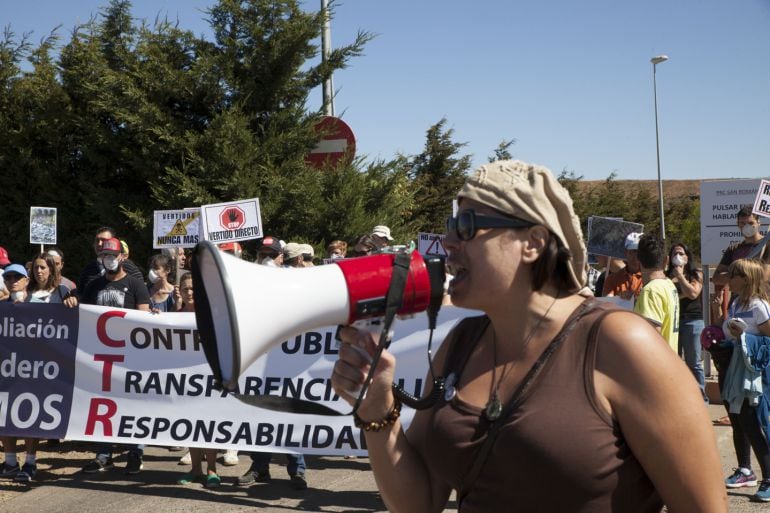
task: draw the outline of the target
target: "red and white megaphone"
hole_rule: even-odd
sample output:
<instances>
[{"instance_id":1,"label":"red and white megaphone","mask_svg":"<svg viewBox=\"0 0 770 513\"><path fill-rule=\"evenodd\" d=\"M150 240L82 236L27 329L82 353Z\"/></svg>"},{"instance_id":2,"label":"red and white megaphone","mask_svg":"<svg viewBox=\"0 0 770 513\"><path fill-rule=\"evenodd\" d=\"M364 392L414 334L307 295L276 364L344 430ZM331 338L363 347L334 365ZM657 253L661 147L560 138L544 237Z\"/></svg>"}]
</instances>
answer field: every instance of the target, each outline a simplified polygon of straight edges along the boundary
<instances>
[{"instance_id":1,"label":"red and white megaphone","mask_svg":"<svg viewBox=\"0 0 770 513\"><path fill-rule=\"evenodd\" d=\"M258 265L221 252L209 240L196 245L192 262L197 326L206 357L216 378L226 390L234 390L241 374L258 358L280 343L308 330L325 326L346 325L358 320L384 315L385 301L393 272L394 254L382 254L339 261L335 264L304 268L275 268ZM434 307L437 313L443 293L444 271L443 259L436 257L425 259L415 250L411 258L399 314L416 313Z\"/></svg>"}]
</instances>

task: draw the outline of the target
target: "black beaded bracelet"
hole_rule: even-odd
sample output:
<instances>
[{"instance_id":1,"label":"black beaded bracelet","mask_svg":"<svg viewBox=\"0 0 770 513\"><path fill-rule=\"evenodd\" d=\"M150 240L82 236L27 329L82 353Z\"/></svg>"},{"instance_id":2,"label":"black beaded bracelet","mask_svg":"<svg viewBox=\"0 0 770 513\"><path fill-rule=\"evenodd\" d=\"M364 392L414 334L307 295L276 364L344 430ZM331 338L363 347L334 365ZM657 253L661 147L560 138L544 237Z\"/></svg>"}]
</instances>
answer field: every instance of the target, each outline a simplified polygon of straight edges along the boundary
<instances>
[{"instance_id":1,"label":"black beaded bracelet","mask_svg":"<svg viewBox=\"0 0 770 513\"><path fill-rule=\"evenodd\" d=\"M354 425L358 428L368 431L378 432L382 429L388 426L393 425L400 416L402 403L398 398L394 398L394 405L390 412L381 420L368 422L362 420L356 412L353 416L354 420Z\"/></svg>"}]
</instances>

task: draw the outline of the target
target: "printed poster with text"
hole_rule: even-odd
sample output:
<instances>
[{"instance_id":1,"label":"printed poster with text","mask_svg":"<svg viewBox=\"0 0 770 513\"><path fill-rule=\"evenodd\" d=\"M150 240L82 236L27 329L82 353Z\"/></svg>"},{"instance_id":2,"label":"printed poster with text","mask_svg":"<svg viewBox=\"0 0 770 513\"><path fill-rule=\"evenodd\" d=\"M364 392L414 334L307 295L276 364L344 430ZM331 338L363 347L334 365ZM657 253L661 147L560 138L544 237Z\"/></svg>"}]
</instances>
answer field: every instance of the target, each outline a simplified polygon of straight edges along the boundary
<instances>
[{"instance_id":1,"label":"printed poster with text","mask_svg":"<svg viewBox=\"0 0 770 513\"><path fill-rule=\"evenodd\" d=\"M218 244L263 238L261 217L259 201L256 197L252 199L207 205L201 206L201 224L203 231L203 239Z\"/></svg>"}]
</instances>

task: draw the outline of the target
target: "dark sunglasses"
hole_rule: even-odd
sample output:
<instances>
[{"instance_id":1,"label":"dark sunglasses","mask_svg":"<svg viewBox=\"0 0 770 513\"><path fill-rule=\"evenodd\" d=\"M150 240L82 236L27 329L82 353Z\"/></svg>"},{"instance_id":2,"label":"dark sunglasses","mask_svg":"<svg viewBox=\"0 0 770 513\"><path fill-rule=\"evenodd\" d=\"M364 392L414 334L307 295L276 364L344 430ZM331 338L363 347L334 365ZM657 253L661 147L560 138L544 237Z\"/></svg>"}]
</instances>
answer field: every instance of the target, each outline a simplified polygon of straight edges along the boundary
<instances>
[{"instance_id":1,"label":"dark sunglasses","mask_svg":"<svg viewBox=\"0 0 770 513\"><path fill-rule=\"evenodd\" d=\"M729 272L728 277L729 278L738 277L745 278L746 276L745 274L737 270L733 270Z\"/></svg>"},{"instance_id":2,"label":"dark sunglasses","mask_svg":"<svg viewBox=\"0 0 770 513\"><path fill-rule=\"evenodd\" d=\"M454 233L460 240L467 241L474 238L478 229L497 228L528 228L536 225L528 221L512 218L505 218L479 215L472 209L462 210L456 217L448 217L446 223L447 233Z\"/></svg>"}]
</instances>

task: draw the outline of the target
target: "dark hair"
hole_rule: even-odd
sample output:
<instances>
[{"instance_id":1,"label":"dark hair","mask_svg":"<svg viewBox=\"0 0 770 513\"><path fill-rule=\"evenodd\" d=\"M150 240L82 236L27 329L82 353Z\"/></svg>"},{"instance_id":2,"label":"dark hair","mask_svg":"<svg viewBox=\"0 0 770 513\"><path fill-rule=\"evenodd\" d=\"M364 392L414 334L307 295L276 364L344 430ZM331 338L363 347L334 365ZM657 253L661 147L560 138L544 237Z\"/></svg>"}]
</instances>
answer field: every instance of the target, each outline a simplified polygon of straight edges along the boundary
<instances>
[{"instance_id":1,"label":"dark hair","mask_svg":"<svg viewBox=\"0 0 770 513\"><path fill-rule=\"evenodd\" d=\"M746 205L739 210L737 214L737 218L744 217L753 217L756 219L755 220L759 221L759 217L755 214L753 212L753 207L750 205Z\"/></svg>"},{"instance_id":2,"label":"dark hair","mask_svg":"<svg viewBox=\"0 0 770 513\"><path fill-rule=\"evenodd\" d=\"M115 230L111 227L107 226L101 226L95 231L94 236L98 235L100 233L107 231L111 233L112 237L116 238L117 234Z\"/></svg>"},{"instance_id":3,"label":"dark hair","mask_svg":"<svg viewBox=\"0 0 770 513\"><path fill-rule=\"evenodd\" d=\"M171 271L171 260L168 256L161 253L159 253L151 256L148 262L148 266L151 270L157 267L161 267L165 269L169 272Z\"/></svg>"},{"instance_id":4,"label":"dark hair","mask_svg":"<svg viewBox=\"0 0 770 513\"><path fill-rule=\"evenodd\" d=\"M671 263L673 252L676 247L681 247L684 251L687 258L687 262L684 267L684 276L688 281L694 278L700 279L700 272L696 266L694 257L687 245L682 242L677 242L672 244L668 252L669 260L669 265L666 271L666 275L670 278L673 277L673 271Z\"/></svg>"},{"instance_id":5,"label":"dark hair","mask_svg":"<svg viewBox=\"0 0 770 513\"><path fill-rule=\"evenodd\" d=\"M534 262L532 273L533 279L532 286L535 291L539 290L547 283L552 280L559 290L570 290L576 287L570 274L569 263L571 256L569 249L564 246L556 235L549 231L550 237L542 255Z\"/></svg>"},{"instance_id":6,"label":"dark hair","mask_svg":"<svg viewBox=\"0 0 770 513\"><path fill-rule=\"evenodd\" d=\"M186 280L193 280L193 273L188 271L182 274L180 280L180 285L181 287L181 283Z\"/></svg>"},{"instance_id":7,"label":"dark hair","mask_svg":"<svg viewBox=\"0 0 770 513\"><path fill-rule=\"evenodd\" d=\"M34 265L37 260L44 260L49 270L49 277L42 290L51 290L60 285L60 275L52 256L45 253L40 253L32 259L30 266L31 270L28 270L29 278L27 289L29 293L31 293L41 289L34 275Z\"/></svg>"},{"instance_id":8,"label":"dark hair","mask_svg":"<svg viewBox=\"0 0 770 513\"><path fill-rule=\"evenodd\" d=\"M658 269L662 270L664 267L666 253L665 250L665 242L654 233L650 232L641 235L637 252L637 257L642 267L646 269Z\"/></svg>"}]
</instances>

